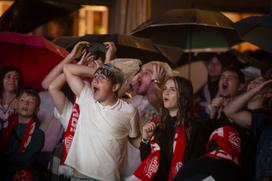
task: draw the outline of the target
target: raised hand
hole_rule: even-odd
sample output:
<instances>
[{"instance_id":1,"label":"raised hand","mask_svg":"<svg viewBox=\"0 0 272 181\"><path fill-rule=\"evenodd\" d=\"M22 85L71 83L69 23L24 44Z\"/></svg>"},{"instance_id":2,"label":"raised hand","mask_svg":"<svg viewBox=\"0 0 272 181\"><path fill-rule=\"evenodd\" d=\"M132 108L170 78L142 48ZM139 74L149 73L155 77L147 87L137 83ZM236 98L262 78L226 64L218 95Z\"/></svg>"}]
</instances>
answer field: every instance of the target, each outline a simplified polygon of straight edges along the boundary
<instances>
[{"instance_id":1,"label":"raised hand","mask_svg":"<svg viewBox=\"0 0 272 181\"><path fill-rule=\"evenodd\" d=\"M152 80L161 80L166 74L166 73L163 67L162 67L158 64L154 64L153 67L153 72L151 81Z\"/></svg>"},{"instance_id":2,"label":"raised hand","mask_svg":"<svg viewBox=\"0 0 272 181\"><path fill-rule=\"evenodd\" d=\"M272 79L268 80L260 84L257 88L259 92L259 94L264 95L266 97L272 97L272 80L270 80Z\"/></svg>"},{"instance_id":3,"label":"raised hand","mask_svg":"<svg viewBox=\"0 0 272 181\"><path fill-rule=\"evenodd\" d=\"M86 54L86 47L88 47L92 44L86 41L80 41L82 42L78 42L73 48L69 55L70 56L74 59L80 58L85 52Z\"/></svg>"},{"instance_id":4,"label":"raised hand","mask_svg":"<svg viewBox=\"0 0 272 181\"><path fill-rule=\"evenodd\" d=\"M104 42L104 44L107 49L107 51L105 57L105 63L109 63L110 61L116 57L117 48L116 47L114 43L115 42Z\"/></svg>"},{"instance_id":5,"label":"raised hand","mask_svg":"<svg viewBox=\"0 0 272 181\"><path fill-rule=\"evenodd\" d=\"M150 123L146 123L143 127L143 131L142 136L143 139L149 139L147 140L151 139L151 138L154 134L154 132L156 128L156 124L153 122L148 122Z\"/></svg>"},{"instance_id":6,"label":"raised hand","mask_svg":"<svg viewBox=\"0 0 272 181\"><path fill-rule=\"evenodd\" d=\"M217 97L213 99L209 107L210 107L210 118L215 118L215 116L218 112L221 107L223 106L224 102L224 98L222 97Z\"/></svg>"},{"instance_id":7,"label":"raised hand","mask_svg":"<svg viewBox=\"0 0 272 181\"><path fill-rule=\"evenodd\" d=\"M84 52L84 53L81 58L79 62L77 63L79 64L87 66L94 69L95 70L103 65L102 64L100 61L94 60L93 54L92 56L90 52L86 53L88 52Z\"/></svg>"}]
</instances>

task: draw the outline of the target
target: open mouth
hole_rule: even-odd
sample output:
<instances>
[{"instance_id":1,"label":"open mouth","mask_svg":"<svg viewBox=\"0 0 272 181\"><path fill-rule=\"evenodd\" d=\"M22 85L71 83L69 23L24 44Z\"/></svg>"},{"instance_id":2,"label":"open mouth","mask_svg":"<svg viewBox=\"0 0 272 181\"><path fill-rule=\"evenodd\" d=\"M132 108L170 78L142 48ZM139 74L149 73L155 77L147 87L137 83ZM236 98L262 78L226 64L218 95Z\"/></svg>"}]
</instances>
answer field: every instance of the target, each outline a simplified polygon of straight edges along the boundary
<instances>
[{"instance_id":1,"label":"open mouth","mask_svg":"<svg viewBox=\"0 0 272 181\"><path fill-rule=\"evenodd\" d=\"M137 82L139 88L141 86L142 82L143 81L139 80Z\"/></svg>"},{"instance_id":2,"label":"open mouth","mask_svg":"<svg viewBox=\"0 0 272 181\"><path fill-rule=\"evenodd\" d=\"M98 92L99 90L99 88L95 86L93 88L93 92L94 94Z\"/></svg>"},{"instance_id":3,"label":"open mouth","mask_svg":"<svg viewBox=\"0 0 272 181\"><path fill-rule=\"evenodd\" d=\"M227 90L228 88L228 84L227 83L223 83L222 88L224 89L222 90Z\"/></svg>"},{"instance_id":4,"label":"open mouth","mask_svg":"<svg viewBox=\"0 0 272 181\"><path fill-rule=\"evenodd\" d=\"M162 99L165 101L163 102L166 102L170 100L167 98Z\"/></svg>"}]
</instances>

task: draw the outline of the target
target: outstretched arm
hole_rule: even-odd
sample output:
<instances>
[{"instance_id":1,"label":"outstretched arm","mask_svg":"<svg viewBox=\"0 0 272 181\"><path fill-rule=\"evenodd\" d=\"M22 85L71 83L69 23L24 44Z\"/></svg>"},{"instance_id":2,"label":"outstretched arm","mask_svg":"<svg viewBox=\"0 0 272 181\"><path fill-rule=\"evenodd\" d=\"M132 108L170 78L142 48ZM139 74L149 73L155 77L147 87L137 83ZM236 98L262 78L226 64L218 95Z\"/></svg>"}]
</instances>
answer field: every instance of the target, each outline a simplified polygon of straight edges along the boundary
<instances>
[{"instance_id":1,"label":"outstretched arm","mask_svg":"<svg viewBox=\"0 0 272 181\"><path fill-rule=\"evenodd\" d=\"M254 88L253 88L250 90L241 95L229 103L223 110L226 116L238 124L243 127L249 128L251 125L252 117L250 113L250 112L242 110L245 106L250 100L264 89L270 85L272 84L272 80L269 80L265 82Z\"/></svg>"}]
</instances>

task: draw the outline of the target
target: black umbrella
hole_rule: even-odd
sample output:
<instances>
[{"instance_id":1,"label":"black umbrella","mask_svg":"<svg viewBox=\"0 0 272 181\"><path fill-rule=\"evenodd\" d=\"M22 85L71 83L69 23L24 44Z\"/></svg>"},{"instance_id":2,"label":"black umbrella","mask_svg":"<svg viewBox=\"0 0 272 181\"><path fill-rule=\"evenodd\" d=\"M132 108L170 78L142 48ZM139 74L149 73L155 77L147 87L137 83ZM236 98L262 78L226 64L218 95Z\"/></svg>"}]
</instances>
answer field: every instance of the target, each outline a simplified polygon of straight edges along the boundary
<instances>
[{"instance_id":1,"label":"black umbrella","mask_svg":"<svg viewBox=\"0 0 272 181\"><path fill-rule=\"evenodd\" d=\"M50 1L44 2L40 0L19 0L14 2L10 8L1 16L0 21L0 31L8 31L20 33L28 33L32 31L41 25L53 19L61 17L66 15L80 8L80 5L69 3L62 3L55 1Z\"/></svg>"},{"instance_id":2,"label":"black umbrella","mask_svg":"<svg viewBox=\"0 0 272 181\"><path fill-rule=\"evenodd\" d=\"M80 37L78 37L76 41L74 38L71 38L71 44L67 46L66 45L67 50L71 50L75 44L79 41L83 41L94 42L98 43L109 42L109 41L114 42L117 48L117 57L120 58L136 58L141 60L144 62L156 60L157 61L163 61L167 62L171 64L170 60L168 60L164 54L163 56L163 52L158 49L151 40L142 38L140 38L128 35L114 34L108 34L104 35L87 35Z\"/></svg>"},{"instance_id":3,"label":"black umbrella","mask_svg":"<svg viewBox=\"0 0 272 181\"><path fill-rule=\"evenodd\" d=\"M72 44L78 41L78 37L74 36L62 36L52 41L53 43L66 49L70 48L68 49L72 48L70 47L71 45Z\"/></svg>"},{"instance_id":4,"label":"black umbrella","mask_svg":"<svg viewBox=\"0 0 272 181\"><path fill-rule=\"evenodd\" d=\"M269 14L264 16L254 16L247 18L241 20L233 25L233 26L238 32L241 38L245 41L252 43L269 52L272 53L272 13Z\"/></svg>"},{"instance_id":5,"label":"black umbrella","mask_svg":"<svg viewBox=\"0 0 272 181\"><path fill-rule=\"evenodd\" d=\"M216 11L205 10L195 9L178 9L174 10L171 10L159 17L149 21L141 25L137 28L130 34L140 37L144 37L152 39L155 43L169 46L173 46L181 48L188 51L204 51L212 49L214 51L215 49L220 50L228 48L240 41L237 33L231 25L233 23L228 18L221 13Z\"/></svg>"}]
</instances>

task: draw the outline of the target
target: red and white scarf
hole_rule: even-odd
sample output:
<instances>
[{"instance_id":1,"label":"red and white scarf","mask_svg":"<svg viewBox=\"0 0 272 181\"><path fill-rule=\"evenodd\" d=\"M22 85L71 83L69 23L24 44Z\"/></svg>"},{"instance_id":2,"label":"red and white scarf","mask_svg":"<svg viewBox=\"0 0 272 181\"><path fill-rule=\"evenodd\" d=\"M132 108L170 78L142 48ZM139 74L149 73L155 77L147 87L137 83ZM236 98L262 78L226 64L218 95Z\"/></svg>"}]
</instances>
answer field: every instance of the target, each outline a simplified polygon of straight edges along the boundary
<instances>
[{"instance_id":1,"label":"red and white scarf","mask_svg":"<svg viewBox=\"0 0 272 181\"><path fill-rule=\"evenodd\" d=\"M151 152L148 156L140 165L136 170L133 175L133 177L137 179L135 180L149 181L153 180L157 172L159 167L160 157L160 148L159 144L155 142L154 135L150 141L151 151ZM183 128L177 127L176 129L173 146L173 154L170 171L168 179L169 181L173 179L179 170L183 165L183 160L185 152L186 144L186 140L185 131ZM157 121L157 117L156 117L152 119L152 123Z\"/></svg>"},{"instance_id":2,"label":"red and white scarf","mask_svg":"<svg viewBox=\"0 0 272 181\"><path fill-rule=\"evenodd\" d=\"M68 126L64 134L63 147L61 162L61 166L62 164L63 166L66 159L72 143L76 129L79 116L80 111L79 109L79 105L75 102L74 101L72 112L69 121Z\"/></svg>"},{"instance_id":3,"label":"red and white scarf","mask_svg":"<svg viewBox=\"0 0 272 181\"><path fill-rule=\"evenodd\" d=\"M207 147L208 148L210 143L211 144L214 140L216 143L220 148L221 149L217 149L210 151L212 152L208 152L205 156L211 157L219 159L223 159L231 161L240 166L239 162L241 155L241 140L240 135L233 127L229 126L224 126L217 129L211 134Z\"/></svg>"},{"instance_id":4,"label":"red and white scarf","mask_svg":"<svg viewBox=\"0 0 272 181\"><path fill-rule=\"evenodd\" d=\"M1 148L1 152L5 152L6 147L9 140L15 128L18 124L19 123L17 115L11 115L9 118L9 123L6 129L4 130L2 135L1 136L1 144L0 142ZM26 128L20 142L19 148L19 152L21 153L25 152L26 149L30 142L31 142L32 136L36 127L36 123L32 118L29 122L28 124L27 122Z\"/></svg>"}]
</instances>

